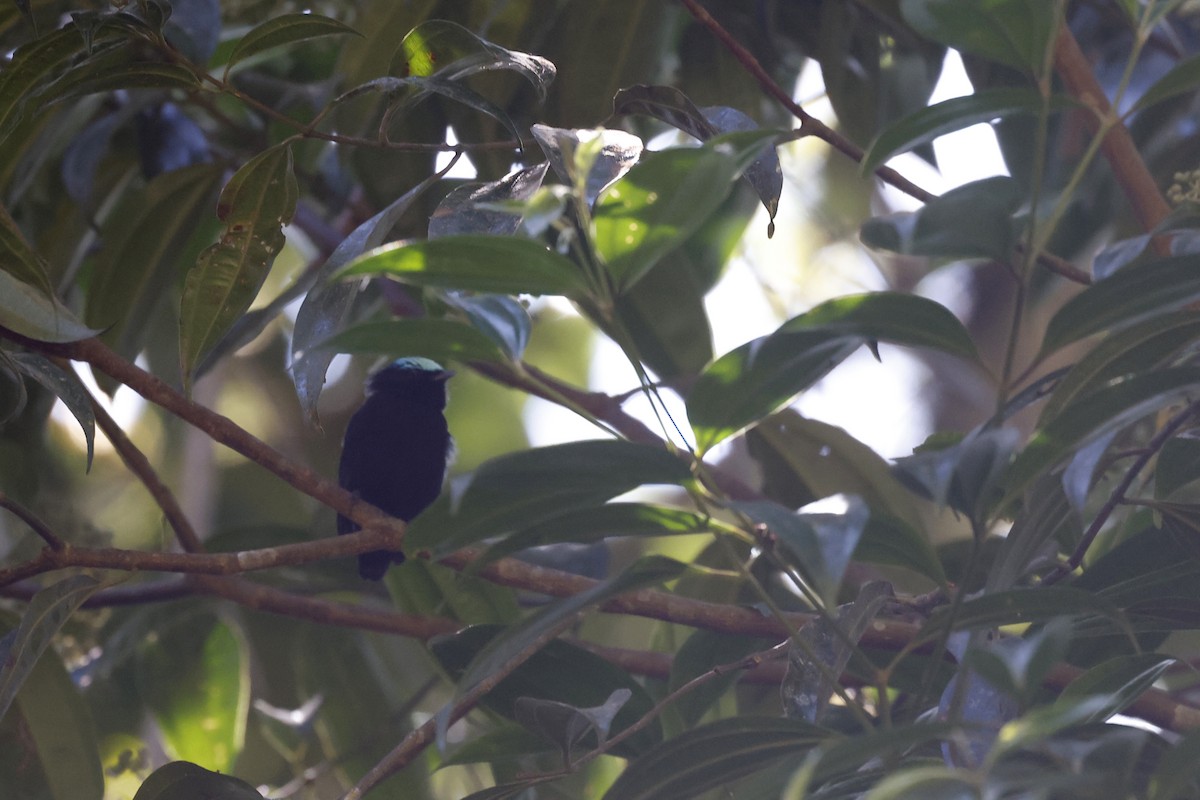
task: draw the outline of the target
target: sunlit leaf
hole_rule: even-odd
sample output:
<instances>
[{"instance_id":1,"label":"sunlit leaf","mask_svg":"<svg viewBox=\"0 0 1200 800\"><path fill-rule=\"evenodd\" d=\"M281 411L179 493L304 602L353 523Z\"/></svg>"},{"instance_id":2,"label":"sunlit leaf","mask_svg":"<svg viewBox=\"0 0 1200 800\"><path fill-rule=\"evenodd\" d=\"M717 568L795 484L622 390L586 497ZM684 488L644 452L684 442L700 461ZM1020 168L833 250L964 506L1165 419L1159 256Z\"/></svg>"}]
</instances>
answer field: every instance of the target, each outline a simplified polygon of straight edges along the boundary
<instances>
[{"instance_id":1,"label":"sunlit leaf","mask_svg":"<svg viewBox=\"0 0 1200 800\"><path fill-rule=\"evenodd\" d=\"M492 341L474 328L459 322L439 319L398 319L379 322L368 322L345 329L320 346L341 353L399 356L404 355L419 355L438 361L482 361L503 362L505 357Z\"/></svg>"},{"instance_id":2,"label":"sunlit leaf","mask_svg":"<svg viewBox=\"0 0 1200 800\"><path fill-rule=\"evenodd\" d=\"M487 236L453 236L438 239L386 246L357 259L338 275L342 278L365 275L384 275L423 286L504 294L568 295L573 296L586 293L587 285L580 270L567 259L531 239Z\"/></svg>"}]
</instances>

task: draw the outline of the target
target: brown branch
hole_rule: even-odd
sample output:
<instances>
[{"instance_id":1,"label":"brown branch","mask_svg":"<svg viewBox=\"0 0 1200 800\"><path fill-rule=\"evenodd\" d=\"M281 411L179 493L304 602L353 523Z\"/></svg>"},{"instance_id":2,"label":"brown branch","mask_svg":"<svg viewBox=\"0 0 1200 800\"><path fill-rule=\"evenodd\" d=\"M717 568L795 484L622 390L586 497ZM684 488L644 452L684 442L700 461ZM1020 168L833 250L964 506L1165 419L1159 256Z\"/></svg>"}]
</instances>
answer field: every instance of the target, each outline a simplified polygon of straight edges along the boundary
<instances>
[{"instance_id":1,"label":"brown branch","mask_svg":"<svg viewBox=\"0 0 1200 800\"><path fill-rule=\"evenodd\" d=\"M166 579L143 582L138 584L117 586L94 593L85 600L82 607L89 609L125 606L168 601L196 594L196 590L181 575ZM14 583L0 588L0 596L20 600L28 601L43 587L32 581Z\"/></svg>"},{"instance_id":2,"label":"brown branch","mask_svg":"<svg viewBox=\"0 0 1200 800\"><path fill-rule=\"evenodd\" d=\"M259 549L222 553L183 553L153 552L108 548L83 548L64 543L60 549L44 548L37 557L16 566L0 570L0 588L40 573L71 567L110 569L133 572L142 571L172 572L190 574L228 575L284 566L293 566L356 555L378 549L388 549L396 546L395 536L391 531L381 528L369 528L350 534Z\"/></svg>"},{"instance_id":3,"label":"brown branch","mask_svg":"<svg viewBox=\"0 0 1200 800\"><path fill-rule=\"evenodd\" d=\"M0 327L0 334L35 351L88 363L101 372L128 386L144 398L206 433L209 437L269 470L295 488L354 521L363 528L383 528L392 531L395 536L387 549L398 549L406 526L403 521L393 518L312 470L297 465L267 444L249 433L227 418L190 400L158 378L127 361L95 338L69 343L49 343L33 340Z\"/></svg>"},{"instance_id":4,"label":"brown branch","mask_svg":"<svg viewBox=\"0 0 1200 800\"><path fill-rule=\"evenodd\" d=\"M128 469L141 481L164 516L184 551L194 553L203 552L204 548L200 538L171 491L163 482L150 462L94 397L89 396L96 422L115 449Z\"/></svg>"},{"instance_id":5,"label":"brown branch","mask_svg":"<svg viewBox=\"0 0 1200 800\"><path fill-rule=\"evenodd\" d=\"M1102 88L1096 79L1092 68L1067 25L1062 24L1056 39L1054 53L1054 67L1070 94L1079 100L1094 113L1083 115L1092 134L1103 132L1101 151L1110 165L1130 204L1142 228L1151 232L1170 212L1170 208L1143 160L1127 128L1116 114Z\"/></svg>"},{"instance_id":6,"label":"brown branch","mask_svg":"<svg viewBox=\"0 0 1200 800\"><path fill-rule=\"evenodd\" d=\"M45 542L48 548L57 551L61 551L68 545L61 539L35 514L0 490L0 507L7 509L24 522Z\"/></svg>"}]
</instances>

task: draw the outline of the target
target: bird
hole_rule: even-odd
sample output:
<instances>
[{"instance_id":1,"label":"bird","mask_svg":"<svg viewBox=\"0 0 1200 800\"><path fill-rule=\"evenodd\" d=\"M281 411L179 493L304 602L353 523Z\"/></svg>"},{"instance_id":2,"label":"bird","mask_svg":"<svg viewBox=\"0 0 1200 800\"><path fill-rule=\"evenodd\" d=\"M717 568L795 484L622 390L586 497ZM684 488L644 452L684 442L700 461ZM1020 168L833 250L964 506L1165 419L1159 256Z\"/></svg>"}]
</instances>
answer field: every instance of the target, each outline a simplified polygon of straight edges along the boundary
<instances>
[{"instance_id":1,"label":"bird","mask_svg":"<svg viewBox=\"0 0 1200 800\"><path fill-rule=\"evenodd\" d=\"M365 402L351 417L345 433L339 467L339 485L392 516L409 522L433 502L440 493L454 445L443 413L447 402L446 382L454 373L428 358L403 357L374 373L367 381ZM364 579L381 580L391 564L405 561L402 551L377 550L358 555L358 572ZM338 535L360 530L358 525L339 513L337 521Z\"/></svg>"}]
</instances>

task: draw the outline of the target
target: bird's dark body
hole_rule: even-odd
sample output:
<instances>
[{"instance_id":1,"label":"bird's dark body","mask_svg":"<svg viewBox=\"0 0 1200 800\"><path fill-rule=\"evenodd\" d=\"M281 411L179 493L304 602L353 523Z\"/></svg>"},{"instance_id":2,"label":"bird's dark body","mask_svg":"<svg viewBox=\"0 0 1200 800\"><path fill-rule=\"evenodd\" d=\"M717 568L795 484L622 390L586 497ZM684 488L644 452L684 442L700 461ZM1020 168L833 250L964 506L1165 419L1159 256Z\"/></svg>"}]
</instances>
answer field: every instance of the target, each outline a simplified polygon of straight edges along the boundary
<instances>
[{"instance_id":1,"label":"bird's dark body","mask_svg":"<svg viewBox=\"0 0 1200 800\"><path fill-rule=\"evenodd\" d=\"M409 522L437 498L443 483L451 441L443 411L446 404L446 381L452 374L428 359L401 359L371 376L365 403L351 418L345 435L339 470L339 481L341 486L393 516ZM359 571L362 578L381 580L391 563L401 563L404 559L402 552L381 550L360 554ZM338 515L338 534L348 533L360 529L353 521Z\"/></svg>"}]
</instances>

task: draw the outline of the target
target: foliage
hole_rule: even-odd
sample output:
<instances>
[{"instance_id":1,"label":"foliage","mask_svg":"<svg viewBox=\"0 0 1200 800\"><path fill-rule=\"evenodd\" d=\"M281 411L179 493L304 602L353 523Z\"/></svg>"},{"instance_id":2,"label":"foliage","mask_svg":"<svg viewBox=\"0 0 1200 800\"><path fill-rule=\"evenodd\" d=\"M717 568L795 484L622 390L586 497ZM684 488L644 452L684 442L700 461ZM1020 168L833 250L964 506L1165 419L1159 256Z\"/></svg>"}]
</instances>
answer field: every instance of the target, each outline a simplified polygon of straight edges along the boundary
<instances>
[{"instance_id":1,"label":"foliage","mask_svg":"<svg viewBox=\"0 0 1200 800\"><path fill-rule=\"evenodd\" d=\"M134 0L111 4L33 0L0 10L0 34L11 54L0 73L0 588L0 780L5 798L390 797L656 798L1200 797L1200 710L1188 704L1200 617L1200 449L1194 120L1200 23L1194 4L1164 0L922 0L831 2L325 2L303 9L275 0ZM333 484L336 445L371 359L421 355L455 365L450 420L460 452L444 496L406 527ZM729 348L716 344L714 310L736 302L718 282L763 231L794 242L813 235L871 256L887 287L791 303L774 330ZM860 350L891 360L899 345L926 363L932 436L912 454L889 460L841 427L800 414L795 404ZM991 122L1010 173L932 195L909 176L940 135ZM520 414L537 397L592 425L590 439L531 447ZM631 368L631 385L588 388L585 369L595 340L611 342ZM789 98L805 60L819 62L836 127ZM402 543L410 559L377 587L356 578L352 555ZM929 103L949 48L962 54L974 93ZM947 307L922 279L958 274L969 307ZM83 435L77 446L50 407L58 397ZM365 529L332 537L335 512ZM817 177L795 169L806 152Z\"/></svg>"}]
</instances>

